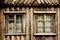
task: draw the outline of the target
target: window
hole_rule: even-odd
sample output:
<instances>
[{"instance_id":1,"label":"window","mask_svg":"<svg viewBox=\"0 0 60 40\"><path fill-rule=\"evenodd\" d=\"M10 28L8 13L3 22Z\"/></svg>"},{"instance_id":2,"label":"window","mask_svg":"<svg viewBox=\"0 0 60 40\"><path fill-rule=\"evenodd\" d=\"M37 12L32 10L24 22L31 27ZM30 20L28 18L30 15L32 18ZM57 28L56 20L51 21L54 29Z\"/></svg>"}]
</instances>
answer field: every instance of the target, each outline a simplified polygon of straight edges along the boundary
<instances>
[{"instance_id":1,"label":"window","mask_svg":"<svg viewBox=\"0 0 60 40\"><path fill-rule=\"evenodd\" d=\"M23 31L22 27L23 27L22 19L22 15L12 14L10 15L6 15L6 19L7 23L6 21L7 25L6 23L7 27L7 32L10 33L22 33Z\"/></svg>"},{"instance_id":2,"label":"window","mask_svg":"<svg viewBox=\"0 0 60 40\"><path fill-rule=\"evenodd\" d=\"M53 24L54 20L54 15L52 14L39 14L37 17L37 32L40 33L41 32L42 34L42 32L46 33L53 32L53 29L54 25L53 27L54 22Z\"/></svg>"},{"instance_id":3,"label":"window","mask_svg":"<svg viewBox=\"0 0 60 40\"><path fill-rule=\"evenodd\" d=\"M44 34L42 35L46 35L43 33L50 33L55 33L55 15L56 11L34 11L34 18L35 22L34 20L35 28L35 33L39 33L37 35L40 33L42 33ZM52 34L48 34L50 35Z\"/></svg>"},{"instance_id":4,"label":"window","mask_svg":"<svg viewBox=\"0 0 60 40\"><path fill-rule=\"evenodd\" d=\"M25 35L25 31L27 30L25 28L26 24L25 26L26 21L25 23L26 19L25 21L26 17L25 18L26 14L26 11L4 11L5 19L5 24L6 32L5 30L6 34L4 35Z\"/></svg>"}]
</instances>

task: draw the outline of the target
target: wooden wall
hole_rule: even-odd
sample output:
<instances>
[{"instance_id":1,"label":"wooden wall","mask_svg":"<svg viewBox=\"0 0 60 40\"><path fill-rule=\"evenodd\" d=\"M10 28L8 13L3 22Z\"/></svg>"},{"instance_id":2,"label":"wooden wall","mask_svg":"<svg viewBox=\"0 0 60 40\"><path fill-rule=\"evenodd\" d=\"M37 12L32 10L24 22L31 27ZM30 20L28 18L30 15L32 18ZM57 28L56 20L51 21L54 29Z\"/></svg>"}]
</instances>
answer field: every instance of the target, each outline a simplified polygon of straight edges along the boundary
<instances>
[{"instance_id":1,"label":"wooden wall","mask_svg":"<svg viewBox=\"0 0 60 40\"><path fill-rule=\"evenodd\" d=\"M9 7L5 8L0 8L0 30L1 28L0 33L1 37L0 35L0 40L60 40L59 36L60 38L60 8L58 7L36 7L32 8L31 6L31 8L27 7ZM34 21L34 15L33 11L56 11L55 20L56 21L55 24L56 26L55 27L56 31L55 29L56 36L34 36L35 30L36 32L35 27L35 21L34 23L35 19ZM26 11L25 19L26 17L25 21L26 25L25 23L25 33L24 31L25 35L18 35L20 36L14 35L16 36L13 35L9 36L5 36L5 20L4 11Z\"/></svg>"}]
</instances>

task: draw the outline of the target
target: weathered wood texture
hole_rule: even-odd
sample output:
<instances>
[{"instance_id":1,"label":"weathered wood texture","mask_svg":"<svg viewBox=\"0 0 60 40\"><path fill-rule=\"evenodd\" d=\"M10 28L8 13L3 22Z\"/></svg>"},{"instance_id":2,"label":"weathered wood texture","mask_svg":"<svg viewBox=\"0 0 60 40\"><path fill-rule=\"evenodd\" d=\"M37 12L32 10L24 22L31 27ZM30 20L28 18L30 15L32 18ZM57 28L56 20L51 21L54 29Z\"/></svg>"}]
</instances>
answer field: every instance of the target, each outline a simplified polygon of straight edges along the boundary
<instances>
[{"instance_id":1,"label":"weathered wood texture","mask_svg":"<svg viewBox=\"0 0 60 40\"><path fill-rule=\"evenodd\" d=\"M19 4L24 5L22 4L31 6L34 5L32 6L36 5L34 6L39 5L41 4L41 3L45 5L46 4L50 5L54 4L52 5L60 4L59 2L60 2L59 0L5 0L4 3L7 4L12 5L10 4L16 5L14 4Z\"/></svg>"},{"instance_id":2,"label":"weathered wood texture","mask_svg":"<svg viewBox=\"0 0 60 40\"><path fill-rule=\"evenodd\" d=\"M0 11L0 40L1 38L1 34L2 36L1 29L1 8Z\"/></svg>"},{"instance_id":3,"label":"weathered wood texture","mask_svg":"<svg viewBox=\"0 0 60 40\"><path fill-rule=\"evenodd\" d=\"M60 24L60 8L58 7L43 7L37 8L39 7L33 8L25 7L27 8L23 7L22 8L18 7L12 7L10 8L9 7L1 9L0 14L0 25L1 29L0 27L1 31L0 29L1 35L1 37L0 38L3 38L1 39L0 40L60 40L60 26L59 28ZM35 21L36 21L34 17L35 15L34 16L34 11L43 11L41 12L46 11L56 11L55 18L55 25L54 30L55 28L54 32L56 33L56 36L52 36L54 35L51 36L47 35L49 36L45 35L41 36L43 35L39 36L36 35L35 37L34 33L36 33L36 25ZM5 29L6 31L5 26L6 28L5 23L5 18L4 11L26 11L26 14L24 14L23 19L23 24L24 22L23 27L23 33L25 33L25 35L14 35L8 36L10 35L4 35L6 34L5 31L6 33Z\"/></svg>"}]
</instances>

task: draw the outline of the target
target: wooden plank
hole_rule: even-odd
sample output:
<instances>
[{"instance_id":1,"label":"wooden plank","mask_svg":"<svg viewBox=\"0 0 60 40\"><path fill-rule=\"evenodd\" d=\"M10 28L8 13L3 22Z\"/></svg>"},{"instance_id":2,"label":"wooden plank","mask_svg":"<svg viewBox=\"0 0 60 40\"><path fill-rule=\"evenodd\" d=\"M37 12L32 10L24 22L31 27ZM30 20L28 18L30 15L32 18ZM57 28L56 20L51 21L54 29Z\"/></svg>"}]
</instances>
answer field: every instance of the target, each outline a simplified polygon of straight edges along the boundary
<instances>
[{"instance_id":1,"label":"wooden plank","mask_svg":"<svg viewBox=\"0 0 60 40\"><path fill-rule=\"evenodd\" d=\"M26 0L20 0L19 2L20 4L24 1Z\"/></svg>"},{"instance_id":2,"label":"wooden plank","mask_svg":"<svg viewBox=\"0 0 60 40\"><path fill-rule=\"evenodd\" d=\"M26 11L25 7L22 7L22 11Z\"/></svg>"},{"instance_id":3,"label":"wooden plank","mask_svg":"<svg viewBox=\"0 0 60 40\"><path fill-rule=\"evenodd\" d=\"M25 40L23 35L22 37L21 35L21 40Z\"/></svg>"},{"instance_id":4,"label":"wooden plank","mask_svg":"<svg viewBox=\"0 0 60 40\"><path fill-rule=\"evenodd\" d=\"M36 1L40 4L41 4L41 1L39 0Z\"/></svg>"},{"instance_id":5,"label":"wooden plank","mask_svg":"<svg viewBox=\"0 0 60 40\"><path fill-rule=\"evenodd\" d=\"M58 14L57 12L58 20L58 25L57 23L58 27L58 40L60 40L60 21L59 23L60 19L60 8L57 8L58 12L57 10Z\"/></svg>"},{"instance_id":6,"label":"wooden plank","mask_svg":"<svg viewBox=\"0 0 60 40\"><path fill-rule=\"evenodd\" d=\"M31 0L30 0L26 3L28 4L31 3Z\"/></svg>"},{"instance_id":7,"label":"wooden plank","mask_svg":"<svg viewBox=\"0 0 60 40\"><path fill-rule=\"evenodd\" d=\"M50 36L51 40L53 40L53 39L52 35L51 38Z\"/></svg>"},{"instance_id":8,"label":"wooden plank","mask_svg":"<svg viewBox=\"0 0 60 40\"><path fill-rule=\"evenodd\" d=\"M2 31L1 33L2 29L1 26L2 28L1 23L2 25L1 16L2 16L1 13L1 8L0 11L0 39L2 40Z\"/></svg>"},{"instance_id":9,"label":"wooden plank","mask_svg":"<svg viewBox=\"0 0 60 40\"><path fill-rule=\"evenodd\" d=\"M56 11L34 11L34 13L54 13L55 15Z\"/></svg>"},{"instance_id":10,"label":"wooden plank","mask_svg":"<svg viewBox=\"0 0 60 40\"><path fill-rule=\"evenodd\" d=\"M34 35L34 40L36 40L36 37Z\"/></svg>"},{"instance_id":11,"label":"wooden plank","mask_svg":"<svg viewBox=\"0 0 60 40\"><path fill-rule=\"evenodd\" d=\"M23 14L22 17L23 23L22 21L23 25L23 32L24 34L26 30L25 29L26 25L25 27L26 23L26 14ZM25 8L23 6L22 11L25 11Z\"/></svg>"},{"instance_id":12,"label":"wooden plank","mask_svg":"<svg viewBox=\"0 0 60 40\"><path fill-rule=\"evenodd\" d=\"M6 38L5 36L3 40L6 40Z\"/></svg>"},{"instance_id":13,"label":"wooden plank","mask_svg":"<svg viewBox=\"0 0 60 40\"><path fill-rule=\"evenodd\" d=\"M33 8L30 9L31 14L30 12L30 16L31 28L31 40L35 40L34 39L33 37L35 36L33 36L34 32L33 20Z\"/></svg>"},{"instance_id":14,"label":"wooden plank","mask_svg":"<svg viewBox=\"0 0 60 40\"><path fill-rule=\"evenodd\" d=\"M11 11L14 11L14 7L11 7Z\"/></svg>"},{"instance_id":15,"label":"wooden plank","mask_svg":"<svg viewBox=\"0 0 60 40\"><path fill-rule=\"evenodd\" d=\"M2 40L4 39L5 29L5 16L3 14L4 9L1 9L1 34Z\"/></svg>"},{"instance_id":16,"label":"wooden plank","mask_svg":"<svg viewBox=\"0 0 60 40\"><path fill-rule=\"evenodd\" d=\"M9 0L5 0L4 3L7 3L8 1Z\"/></svg>"},{"instance_id":17,"label":"wooden plank","mask_svg":"<svg viewBox=\"0 0 60 40\"><path fill-rule=\"evenodd\" d=\"M35 15L34 16L34 20L33 18L34 22L34 25L33 23L34 27L34 33L38 32L37 31L36 28L37 30L36 23L37 25L36 20L37 22Z\"/></svg>"},{"instance_id":18,"label":"wooden plank","mask_svg":"<svg viewBox=\"0 0 60 40\"><path fill-rule=\"evenodd\" d=\"M6 11L9 11L9 7L8 8L7 6Z\"/></svg>"},{"instance_id":19,"label":"wooden plank","mask_svg":"<svg viewBox=\"0 0 60 40\"><path fill-rule=\"evenodd\" d=\"M51 4L52 4L52 0L48 0L48 3Z\"/></svg>"},{"instance_id":20,"label":"wooden plank","mask_svg":"<svg viewBox=\"0 0 60 40\"><path fill-rule=\"evenodd\" d=\"M49 40L47 36L46 39L47 40Z\"/></svg>"},{"instance_id":21,"label":"wooden plank","mask_svg":"<svg viewBox=\"0 0 60 40\"><path fill-rule=\"evenodd\" d=\"M27 6L26 11L27 11L26 16L26 40L29 40L30 38L29 32L30 34L29 27L29 8ZM28 30L28 31L27 32L27 30Z\"/></svg>"},{"instance_id":22,"label":"wooden plank","mask_svg":"<svg viewBox=\"0 0 60 40\"><path fill-rule=\"evenodd\" d=\"M19 7L17 7L13 10L15 11L19 11ZM17 1L18 1L19 0L17 0Z\"/></svg>"},{"instance_id":23,"label":"wooden plank","mask_svg":"<svg viewBox=\"0 0 60 40\"><path fill-rule=\"evenodd\" d=\"M19 9L21 8L17 7L17 11L21 10Z\"/></svg>"},{"instance_id":24,"label":"wooden plank","mask_svg":"<svg viewBox=\"0 0 60 40\"><path fill-rule=\"evenodd\" d=\"M51 40L51 36L49 36L48 40Z\"/></svg>"},{"instance_id":25,"label":"wooden plank","mask_svg":"<svg viewBox=\"0 0 60 40\"><path fill-rule=\"evenodd\" d=\"M45 4L48 4L48 0L43 0L47 3Z\"/></svg>"},{"instance_id":26,"label":"wooden plank","mask_svg":"<svg viewBox=\"0 0 60 40\"><path fill-rule=\"evenodd\" d=\"M7 40L10 40L10 36L7 36Z\"/></svg>"},{"instance_id":27,"label":"wooden plank","mask_svg":"<svg viewBox=\"0 0 60 40\"><path fill-rule=\"evenodd\" d=\"M36 0L31 0L30 4L31 4Z\"/></svg>"},{"instance_id":28,"label":"wooden plank","mask_svg":"<svg viewBox=\"0 0 60 40\"><path fill-rule=\"evenodd\" d=\"M54 11L54 7L51 7L51 11Z\"/></svg>"},{"instance_id":29,"label":"wooden plank","mask_svg":"<svg viewBox=\"0 0 60 40\"><path fill-rule=\"evenodd\" d=\"M15 36L11 36L11 40L15 40Z\"/></svg>"},{"instance_id":30,"label":"wooden plank","mask_svg":"<svg viewBox=\"0 0 60 40\"><path fill-rule=\"evenodd\" d=\"M59 8L55 8L56 13L55 18L55 31L58 35L56 36L55 35L55 40L59 39L60 37L58 36L60 34L58 34L59 30L59 27L58 22L59 24L58 20L58 16L59 10L58 12Z\"/></svg>"},{"instance_id":31,"label":"wooden plank","mask_svg":"<svg viewBox=\"0 0 60 40\"><path fill-rule=\"evenodd\" d=\"M23 18L23 33L25 33L26 29L25 31L26 25L26 15L24 13Z\"/></svg>"},{"instance_id":32,"label":"wooden plank","mask_svg":"<svg viewBox=\"0 0 60 40\"><path fill-rule=\"evenodd\" d=\"M24 2L22 3L27 4L28 0L24 0Z\"/></svg>"},{"instance_id":33,"label":"wooden plank","mask_svg":"<svg viewBox=\"0 0 60 40\"><path fill-rule=\"evenodd\" d=\"M44 4L45 3L44 0L40 0L42 1L40 2Z\"/></svg>"},{"instance_id":34,"label":"wooden plank","mask_svg":"<svg viewBox=\"0 0 60 40\"><path fill-rule=\"evenodd\" d=\"M44 36L42 36L41 39L44 40L47 38Z\"/></svg>"},{"instance_id":35,"label":"wooden plank","mask_svg":"<svg viewBox=\"0 0 60 40\"><path fill-rule=\"evenodd\" d=\"M20 36L16 36L17 38L17 40L21 40L21 37Z\"/></svg>"}]
</instances>

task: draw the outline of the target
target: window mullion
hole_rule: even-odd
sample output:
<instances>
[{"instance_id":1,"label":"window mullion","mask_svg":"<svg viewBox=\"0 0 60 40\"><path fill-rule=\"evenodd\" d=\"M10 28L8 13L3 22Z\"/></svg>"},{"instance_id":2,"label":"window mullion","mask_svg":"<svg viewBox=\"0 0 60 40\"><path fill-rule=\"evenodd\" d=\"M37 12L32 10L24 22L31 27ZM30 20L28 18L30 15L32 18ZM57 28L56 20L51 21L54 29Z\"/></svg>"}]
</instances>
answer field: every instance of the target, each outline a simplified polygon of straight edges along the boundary
<instances>
[{"instance_id":1,"label":"window mullion","mask_svg":"<svg viewBox=\"0 0 60 40\"><path fill-rule=\"evenodd\" d=\"M45 32L45 26L46 22L45 24L46 20L46 15L44 13L44 34Z\"/></svg>"},{"instance_id":2,"label":"window mullion","mask_svg":"<svg viewBox=\"0 0 60 40\"><path fill-rule=\"evenodd\" d=\"M16 15L14 13L14 23L13 32L16 32Z\"/></svg>"}]
</instances>

